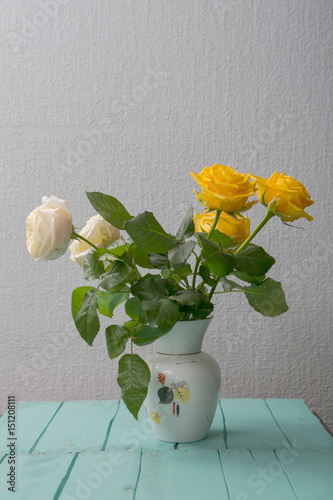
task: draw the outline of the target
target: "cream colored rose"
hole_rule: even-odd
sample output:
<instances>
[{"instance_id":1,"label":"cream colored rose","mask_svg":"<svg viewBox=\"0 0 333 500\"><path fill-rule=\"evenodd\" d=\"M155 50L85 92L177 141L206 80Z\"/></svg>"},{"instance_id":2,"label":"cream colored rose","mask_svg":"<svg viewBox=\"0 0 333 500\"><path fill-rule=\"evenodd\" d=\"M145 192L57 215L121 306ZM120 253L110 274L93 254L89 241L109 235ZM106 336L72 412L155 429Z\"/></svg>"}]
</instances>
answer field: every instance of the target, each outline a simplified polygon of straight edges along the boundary
<instances>
[{"instance_id":1,"label":"cream colored rose","mask_svg":"<svg viewBox=\"0 0 333 500\"><path fill-rule=\"evenodd\" d=\"M109 245L120 237L120 233L118 229L114 227L106 221L99 215L97 215L92 217L88 220L86 226L78 233L83 237L99 248L108 246ZM71 244L69 248L71 252L70 259L82 266L86 256L92 251L92 247L87 243L81 240L74 240Z\"/></svg>"},{"instance_id":2,"label":"cream colored rose","mask_svg":"<svg viewBox=\"0 0 333 500\"><path fill-rule=\"evenodd\" d=\"M64 254L69 244L73 228L72 221L72 217L68 205L65 201L53 196L48 197L46 196L42 198L42 205L38 207L30 213L26 220L26 233L27 239L26 243L29 252L35 257L36 261L45 260L53 260Z\"/></svg>"}]
</instances>

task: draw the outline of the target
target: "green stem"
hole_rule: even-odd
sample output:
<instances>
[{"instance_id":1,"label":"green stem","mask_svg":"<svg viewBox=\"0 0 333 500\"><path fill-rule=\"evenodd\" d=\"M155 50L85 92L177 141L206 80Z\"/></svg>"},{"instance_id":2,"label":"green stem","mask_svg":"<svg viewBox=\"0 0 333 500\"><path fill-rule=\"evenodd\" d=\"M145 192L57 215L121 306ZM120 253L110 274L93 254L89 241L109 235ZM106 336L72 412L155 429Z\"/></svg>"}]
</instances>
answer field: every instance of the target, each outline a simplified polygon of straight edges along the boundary
<instances>
[{"instance_id":1,"label":"green stem","mask_svg":"<svg viewBox=\"0 0 333 500\"><path fill-rule=\"evenodd\" d=\"M266 215L256 228L245 241L234 253L234 254L238 254L239 253L246 248L252 240L268 221L271 218L275 215L275 213L267 209Z\"/></svg>"},{"instance_id":2,"label":"green stem","mask_svg":"<svg viewBox=\"0 0 333 500\"><path fill-rule=\"evenodd\" d=\"M97 250L98 250L98 247L92 243L82 236L78 234L74 231L72 231L72 238L75 239L80 239L85 242L92 247Z\"/></svg>"},{"instance_id":3,"label":"green stem","mask_svg":"<svg viewBox=\"0 0 333 500\"><path fill-rule=\"evenodd\" d=\"M198 257L200 258L197 258L196 264L194 270L192 284L192 288L194 291L195 287L195 283L198 270L201 258L201 256Z\"/></svg>"},{"instance_id":4,"label":"green stem","mask_svg":"<svg viewBox=\"0 0 333 500\"><path fill-rule=\"evenodd\" d=\"M212 235L214 230L215 230L217 224L221 213L221 210L216 210L216 212L212 227L211 227L210 231L207 236L208 241L210 239Z\"/></svg>"},{"instance_id":5,"label":"green stem","mask_svg":"<svg viewBox=\"0 0 333 500\"><path fill-rule=\"evenodd\" d=\"M219 277L216 281L215 285L212 286L214 287L212 287L208 298L210 301L212 297L218 284L220 280L220 279Z\"/></svg>"},{"instance_id":6,"label":"green stem","mask_svg":"<svg viewBox=\"0 0 333 500\"><path fill-rule=\"evenodd\" d=\"M186 276L183 278L183 280L185 285L188 290L190 288L188 280Z\"/></svg>"},{"instance_id":7,"label":"green stem","mask_svg":"<svg viewBox=\"0 0 333 500\"><path fill-rule=\"evenodd\" d=\"M207 236L208 241L209 240L214 231L219 219L221 212L221 210L216 210L214 221L209 232ZM197 259L193 275L192 286L193 291L195 289L195 285L196 279L197 274L201 259L201 253L200 255Z\"/></svg>"}]
</instances>

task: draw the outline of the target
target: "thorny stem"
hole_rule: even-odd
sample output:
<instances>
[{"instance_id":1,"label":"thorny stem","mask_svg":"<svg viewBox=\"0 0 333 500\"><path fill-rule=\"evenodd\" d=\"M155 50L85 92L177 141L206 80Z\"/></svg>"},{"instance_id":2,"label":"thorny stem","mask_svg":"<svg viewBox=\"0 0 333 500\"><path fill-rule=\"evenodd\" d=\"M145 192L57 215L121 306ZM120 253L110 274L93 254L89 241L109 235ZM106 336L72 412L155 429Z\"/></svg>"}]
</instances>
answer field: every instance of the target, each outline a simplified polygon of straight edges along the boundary
<instances>
[{"instance_id":1,"label":"thorny stem","mask_svg":"<svg viewBox=\"0 0 333 500\"><path fill-rule=\"evenodd\" d=\"M256 228L244 242L234 253L234 254L238 254L239 253L246 248L252 240L268 221L271 218L276 214L268 209L267 210L266 215Z\"/></svg>"},{"instance_id":2,"label":"thorny stem","mask_svg":"<svg viewBox=\"0 0 333 500\"><path fill-rule=\"evenodd\" d=\"M80 239L85 242L92 247L97 250L98 250L98 247L82 236L78 234L74 231L72 231L72 238L75 239Z\"/></svg>"}]
</instances>

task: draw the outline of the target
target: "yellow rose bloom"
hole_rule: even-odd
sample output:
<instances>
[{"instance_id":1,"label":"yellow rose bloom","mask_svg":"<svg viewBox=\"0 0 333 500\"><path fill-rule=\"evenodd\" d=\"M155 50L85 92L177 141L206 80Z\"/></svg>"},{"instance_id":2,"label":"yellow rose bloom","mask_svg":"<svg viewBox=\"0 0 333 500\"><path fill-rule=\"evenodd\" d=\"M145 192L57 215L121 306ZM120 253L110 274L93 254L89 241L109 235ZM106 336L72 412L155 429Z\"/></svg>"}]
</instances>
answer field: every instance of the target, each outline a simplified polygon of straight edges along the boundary
<instances>
[{"instance_id":1,"label":"yellow rose bloom","mask_svg":"<svg viewBox=\"0 0 333 500\"><path fill-rule=\"evenodd\" d=\"M249 174L240 174L229 166L214 164L213 166L204 168L199 175L191 171L191 175L202 188L202 193L196 193L199 202L209 208L231 213L238 212L245 208L250 208L256 201L247 204L247 199L255 193L255 182L250 180Z\"/></svg>"},{"instance_id":2,"label":"yellow rose bloom","mask_svg":"<svg viewBox=\"0 0 333 500\"><path fill-rule=\"evenodd\" d=\"M240 217L236 215L237 219L226 213L222 212L217 223L216 228L218 230L222 233L230 237L234 237L236 242L241 242L245 241L248 237L250 233L250 219L246 217ZM195 213L193 218L196 232L200 232L204 231L208 234L214 222L216 212L207 212L200 214Z\"/></svg>"},{"instance_id":3,"label":"yellow rose bloom","mask_svg":"<svg viewBox=\"0 0 333 500\"><path fill-rule=\"evenodd\" d=\"M291 222L302 217L304 217L310 221L314 218L303 210L314 203L302 183L287 175L283 171L281 175L276 172L268 179L249 174L256 182L257 194L259 200L262 201L265 206L267 206L273 201L271 205L273 211L283 214L282 220Z\"/></svg>"}]
</instances>

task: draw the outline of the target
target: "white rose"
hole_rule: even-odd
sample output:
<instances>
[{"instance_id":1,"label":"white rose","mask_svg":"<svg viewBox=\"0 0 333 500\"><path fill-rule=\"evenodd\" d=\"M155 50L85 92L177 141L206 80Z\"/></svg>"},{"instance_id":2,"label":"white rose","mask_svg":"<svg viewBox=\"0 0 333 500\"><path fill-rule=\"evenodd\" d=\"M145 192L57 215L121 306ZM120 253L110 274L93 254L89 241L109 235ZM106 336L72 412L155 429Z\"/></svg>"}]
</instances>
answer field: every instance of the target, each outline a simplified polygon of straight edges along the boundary
<instances>
[{"instance_id":1,"label":"white rose","mask_svg":"<svg viewBox=\"0 0 333 500\"><path fill-rule=\"evenodd\" d=\"M99 248L105 247L109 245L120 237L120 233L118 229L113 226L103 219L101 215L97 215L92 217L88 220L86 226L78 233L83 237ZM69 248L71 252L70 259L82 266L85 259L88 253L92 252L92 247L82 240L74 240L71 244Z\"/></svg>"},{"instance_id":2,"label":"white rose","mask_svg":"<svg viewBox=\"0 0 333 500\"><path fill-rule=\"evenodd\" d=\"M46 261L55 259L64 254L69 244L73 228L72 221L72 217L68 205L65 201L53 196L48 197L46 196L42 198L42 205L38 207L30 213L26 220L26 233L27 239L26 243L29 252L35 257L36 261L43 259Z\"/></svg>"}]
</instances>

